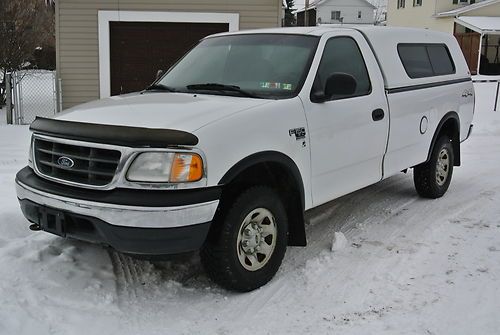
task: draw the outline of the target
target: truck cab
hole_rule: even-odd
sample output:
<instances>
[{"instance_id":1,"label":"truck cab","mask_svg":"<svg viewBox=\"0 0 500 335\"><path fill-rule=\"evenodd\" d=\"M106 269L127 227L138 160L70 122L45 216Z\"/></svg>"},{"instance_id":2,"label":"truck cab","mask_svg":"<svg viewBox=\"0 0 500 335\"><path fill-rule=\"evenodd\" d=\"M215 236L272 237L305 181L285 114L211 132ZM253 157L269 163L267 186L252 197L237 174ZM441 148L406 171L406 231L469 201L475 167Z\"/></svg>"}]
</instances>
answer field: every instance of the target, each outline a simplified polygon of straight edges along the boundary
<instances>
[{"instance_id":1,"label":"truck cab","mask_svg":"<svg viewBox=\"0 0 500 335\"><path fill-rule=\"evenodd\" d=\"M126 254L145 256L175 254L200 250L202 263L210 277L224 288L248 292L267 283L279 269L288 246L306 246L304 212L413 167L416 192L425 198L438 198L444 195L451 181L454 166L460 166L460 145L471 133L474 108L474 91L467 65L453 35L417 29L374 27L319 27L244 31L213 35L204 39L152 85L143 91L93 102L70 109L52 119L39 118L30 126L33 133L28 166L16 174L17 193L24 215L32 224L31 229L106 245Z\"/></svg>"}]
</instances>

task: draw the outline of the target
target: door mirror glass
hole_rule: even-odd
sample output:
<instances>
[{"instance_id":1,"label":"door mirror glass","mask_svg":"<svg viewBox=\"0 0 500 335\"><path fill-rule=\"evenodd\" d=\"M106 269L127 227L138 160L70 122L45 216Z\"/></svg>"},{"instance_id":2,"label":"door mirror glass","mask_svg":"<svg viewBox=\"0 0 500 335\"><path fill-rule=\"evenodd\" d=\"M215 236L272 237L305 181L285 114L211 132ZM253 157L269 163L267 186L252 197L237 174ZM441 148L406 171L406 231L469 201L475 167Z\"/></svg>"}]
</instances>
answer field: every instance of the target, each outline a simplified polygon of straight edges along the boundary
<instances>
[{"instance_id":1,"label":"door mirror glass","mask_svg":"<svg viewBox=\"0 0 500 335\"><path fill-rule=\"evenodd\" d=\"M355 77L349 74L343 73L335 73L327 78L324 91L322 90L318 90L314 91L311 95L311 100L316 103L320 103L332 100L340 99L353 96L356 92L358 85Z\"/></svg>"},{"instance_id":2,"label":"door mirror glass","mask_svg":"<svg viewBox=\"0 0 500 335\"><path fill-rule=\"evenodd\" d=\"M354 76L346 73L334 73L327 79L325 89L325 97L330 100L331 99L351 96L355 94L357 89L357 82Z\"/></svg>"}]
</instances>

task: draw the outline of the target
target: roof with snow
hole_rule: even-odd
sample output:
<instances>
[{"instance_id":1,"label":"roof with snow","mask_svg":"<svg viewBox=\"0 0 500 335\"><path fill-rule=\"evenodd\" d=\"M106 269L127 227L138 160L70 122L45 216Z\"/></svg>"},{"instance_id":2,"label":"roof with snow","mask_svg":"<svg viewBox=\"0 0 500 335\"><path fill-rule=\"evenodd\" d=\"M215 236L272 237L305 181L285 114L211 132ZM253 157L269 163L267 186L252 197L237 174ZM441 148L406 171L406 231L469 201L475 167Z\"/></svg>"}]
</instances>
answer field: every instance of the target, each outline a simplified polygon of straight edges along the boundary
<instances>
[{"instance_id":1,"label":"roof with snow","mask_svg":"<svg viewBox=\"0 0 500 335\"><path fill-rule=\"evenodd\" d=\"M456 17L455 22L465 27L482 34L500 34L500 17L495 17L473 16L461 16L457 18Z\"/></svg>"},{"instance_id":2,"label":"roof with snow","mask_svg":"<svg viewBox=\"0 0 500 335\"><path fill-rule=\"evenodd\" d=\"M434 16L436 17L451 17L466 13L471 11L474 10L485 7L495 4L500 3L500 0L487 0L479 2L469 5L465 6L452 10L439 13Z\"/></svg>"},{"instance_id":3,"label":"roof with snow","mask_svg":"<svg viewBox=\"0 0 500 335\"><path fill-rule=\"evenodd\" d=\"M319 6L331 0L320 0L311 3L308 8L308 10L316 9ZM374 9L378 8L367 0L361 0L366 3L366 5L371 7ZM298 13L303 12L305 11L305 7L295 11L294 13ZM339 5L339 7L341 6L343 5Z\"/></svg>"}]
</instances>

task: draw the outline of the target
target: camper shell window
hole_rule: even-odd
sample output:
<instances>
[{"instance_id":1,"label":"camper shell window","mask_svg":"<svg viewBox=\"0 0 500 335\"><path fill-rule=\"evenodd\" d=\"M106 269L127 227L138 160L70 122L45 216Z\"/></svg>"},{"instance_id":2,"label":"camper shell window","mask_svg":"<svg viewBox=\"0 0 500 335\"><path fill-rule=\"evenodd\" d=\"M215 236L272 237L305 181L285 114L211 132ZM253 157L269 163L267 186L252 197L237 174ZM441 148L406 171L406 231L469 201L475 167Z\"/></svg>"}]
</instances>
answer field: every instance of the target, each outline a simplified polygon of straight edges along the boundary
<instances>
[{"instance_id":1,"label":"camper shell window","mask_svg":"<svg viewBox=\"0 0 500 335\"><path fill-rule=\"evenodd\" d=\"M456 69L449 51L445 44L398 44L398 53L402 63L408 76L413 79L447 75L456 74Z\"/></svg>"}]
</instances>

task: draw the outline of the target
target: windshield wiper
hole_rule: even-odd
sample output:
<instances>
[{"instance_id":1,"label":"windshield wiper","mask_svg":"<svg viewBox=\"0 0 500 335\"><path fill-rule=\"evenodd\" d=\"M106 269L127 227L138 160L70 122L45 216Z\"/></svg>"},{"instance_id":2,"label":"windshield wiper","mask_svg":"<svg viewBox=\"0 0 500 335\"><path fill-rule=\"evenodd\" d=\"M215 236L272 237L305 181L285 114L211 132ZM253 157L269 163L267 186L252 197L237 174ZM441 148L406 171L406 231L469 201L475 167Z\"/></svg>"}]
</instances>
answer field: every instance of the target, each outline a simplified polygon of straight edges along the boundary
<instances>
[{"instance_id":1,"label":"windshield wiper","mask_svg":"<svg viewBox=\"0 0 500 335\"><path fill-rule=\"evenodd\" d=\"M194 90L221 91L225 91L236 92L247 97L254 98L259 98L259 97L247 91L242 89L238 86L232 85L228 85L216 83L207 83L205 84L196 84L188 85L186 86L188 90Z\"/></svg>"},{"instance_id":2,"label":"windshield wiper","mask_svg":"<svg viewBox=\"0 0 500 335\"><path fill-rule=\"evenodd\" d=\"M160 91L173 92L177 92L174 88L161 84L153 84L151 85L144 90L147 91Z\"/></svg>"}]
</instances>

